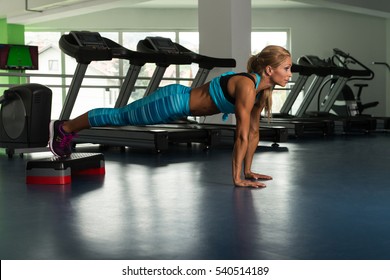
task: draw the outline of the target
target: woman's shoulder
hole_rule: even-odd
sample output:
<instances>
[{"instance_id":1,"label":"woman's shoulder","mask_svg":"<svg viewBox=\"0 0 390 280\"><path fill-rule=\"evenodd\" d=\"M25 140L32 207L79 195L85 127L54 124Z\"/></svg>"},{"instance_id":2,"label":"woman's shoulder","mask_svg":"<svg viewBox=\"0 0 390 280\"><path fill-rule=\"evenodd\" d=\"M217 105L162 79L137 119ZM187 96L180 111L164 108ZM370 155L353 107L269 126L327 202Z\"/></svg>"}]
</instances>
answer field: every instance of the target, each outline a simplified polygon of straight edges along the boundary
<instances>
[{"instance_id":1,"label":"woman's shoulder","mask_svg":"<svg viewBox=\"0 0 390 280\"><path fill-rule=\"evenodd\" d=\"M244 86L248 86L252 88L255 88L256 86L256 78L250 73L245 72L241 72L236 74L236 79L237 83L241 84Z\"/></svg>"},{"instance_id":2,"label":"woman's shoulder","mask_svg":"<svg viewBox=\"0 0 390 280\"><path fill-rule=\"evenodd\" d=\"M223 76L235 75L238 73L233 71L232 71L229 71L225 72L219 75L222 77Z\"/></svg>"}]
</instances>

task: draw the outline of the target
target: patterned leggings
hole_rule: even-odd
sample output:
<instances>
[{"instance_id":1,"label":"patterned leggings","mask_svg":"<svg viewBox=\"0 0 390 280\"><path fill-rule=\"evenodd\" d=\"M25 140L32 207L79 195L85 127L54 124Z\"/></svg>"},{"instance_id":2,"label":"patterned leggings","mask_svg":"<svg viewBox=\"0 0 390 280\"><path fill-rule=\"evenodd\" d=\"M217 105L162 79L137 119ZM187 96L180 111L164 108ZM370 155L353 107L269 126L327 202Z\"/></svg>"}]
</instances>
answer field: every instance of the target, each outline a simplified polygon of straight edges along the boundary
<instances>
[{"instance_id":1,"label":"patterned leggings","mask_svg":"<svg viewBox=\"0 0 390 280\"><path fill-rule=\"evenodd\" d=\"M93 109L88 112L88 118L89 122L92 127L107 126L144 125L158 124L171 122L184 117L190 116L190 96L191 88L178 84L174 84L160 88L148 96L135 101L121 108L101 108Z\"/></svg>"}]
</instances>

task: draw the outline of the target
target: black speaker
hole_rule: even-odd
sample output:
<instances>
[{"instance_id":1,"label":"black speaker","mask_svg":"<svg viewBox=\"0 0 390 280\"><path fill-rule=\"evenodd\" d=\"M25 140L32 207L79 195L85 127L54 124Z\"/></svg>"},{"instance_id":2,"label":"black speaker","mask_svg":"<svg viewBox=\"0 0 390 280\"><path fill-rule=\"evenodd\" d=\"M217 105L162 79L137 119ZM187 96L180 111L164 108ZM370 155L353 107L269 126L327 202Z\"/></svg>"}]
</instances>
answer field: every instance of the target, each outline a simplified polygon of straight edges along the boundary
<instances>
[{"instance_id":1,"label":"black speaker","mask_svg":"<svg viewBox=\"0 0 390 280\"><path fill-rule=\"evenodd\" d=\"M38 84L26 84L10 88L3 93L0 99L1 106L0 113L0 147L13 149L20 148L46 147L48 143L49 133L48 128L51 116L52 92L48 87Z\"/></svg>"}]
</instances>

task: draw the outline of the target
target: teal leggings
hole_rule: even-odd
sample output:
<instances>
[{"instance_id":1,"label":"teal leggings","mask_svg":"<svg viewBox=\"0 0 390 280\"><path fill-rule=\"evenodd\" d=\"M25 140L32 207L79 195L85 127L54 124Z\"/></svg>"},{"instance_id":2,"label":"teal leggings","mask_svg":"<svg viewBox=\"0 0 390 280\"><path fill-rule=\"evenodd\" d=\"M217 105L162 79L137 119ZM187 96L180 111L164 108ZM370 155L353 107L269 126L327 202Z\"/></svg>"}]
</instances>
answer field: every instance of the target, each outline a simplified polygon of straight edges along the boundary
<instances>
[{"instance_id":1,"label":"teal leggings","mask_svg":"<svg viewBox=\"0 0 390 280\"><path fill-rule=\"evenodd\" d=\"M107 126L143 125L159 124L171 122L184 117L190 116L190 96L191 88L178 84L174 84L160 88L148 96L135 101L121 108L101 108L93 109L87 113L89 122L92 127Z\"/></svg>"}]
</instances>

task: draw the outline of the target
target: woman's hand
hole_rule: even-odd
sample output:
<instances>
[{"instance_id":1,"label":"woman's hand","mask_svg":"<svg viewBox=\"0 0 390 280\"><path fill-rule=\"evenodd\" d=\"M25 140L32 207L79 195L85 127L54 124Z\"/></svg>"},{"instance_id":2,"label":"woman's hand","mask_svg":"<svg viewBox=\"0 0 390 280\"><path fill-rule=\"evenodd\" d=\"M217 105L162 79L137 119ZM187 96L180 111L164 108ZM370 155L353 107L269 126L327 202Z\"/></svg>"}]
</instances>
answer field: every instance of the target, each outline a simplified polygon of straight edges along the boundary
<instances>
[{"instance_id":1,"label":"woman's hand","mask_svg":"<svg viewBox=\"0 0 390 280\"><path fill-rule=\"evenodd\" d=\"M245 179L254 180L271 180L274 179L270 176L262 174L260 174L252 172L249 172L245 173Z\"/></svg>"},{"instance_id":2,"label":"woman's hand","mask_svg":"<svg viewBox=\"0 0 390 280\"><path fill-rule=\"evenodd\" d=\"M235 182L234 183L236 187L246 187L259 188L263 188L267 186L263 183L256 180L271 180L273 179L271 176L257 173L251 172L249 172L245 174L245 180L238 180Z\"/></svg>"},{"instance_id":3,"label":"woman's hand","mask_svg":"<svg viewBox=\"0 0 390 280\"><path fill-rule=\"evenodd\" d=\"M264 183L256 181L246 180L239 180L233 183L236 185L234 186L238 187L242 187L259 188L263 188L267 186Z\"/></svg>"}]
</instances>

